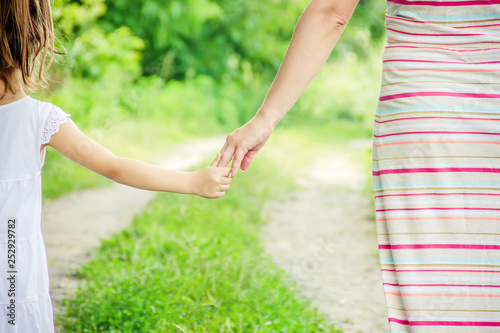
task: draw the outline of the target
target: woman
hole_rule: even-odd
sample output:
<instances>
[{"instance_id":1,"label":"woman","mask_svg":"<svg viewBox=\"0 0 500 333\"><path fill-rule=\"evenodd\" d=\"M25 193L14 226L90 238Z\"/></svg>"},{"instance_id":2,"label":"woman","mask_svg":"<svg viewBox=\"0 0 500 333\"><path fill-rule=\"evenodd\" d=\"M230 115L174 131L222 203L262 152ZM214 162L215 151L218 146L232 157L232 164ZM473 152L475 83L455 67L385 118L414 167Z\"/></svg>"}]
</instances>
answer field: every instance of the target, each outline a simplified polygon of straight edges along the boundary
<instances>
[{"instance_id":1,"label":"woman","mask_svg":"<svg viewBox=\"0 0 500 333\"><path fill-rule=\"evenodd\" d=\"M381 94L375 116L372 157L373 183L382 277L391 332L483 332L500 330L500 47L500 0L388 0L386 18L388 44L385 49ZM228 136L219 166L225 166L233 159L231 177L235 176L238 168L245 170L272 133L274 127L289 110L326 60L354 10L357 0L312 0L300 19L281 68L261 108L252 120Z\"/></svg>"}]
</instances>

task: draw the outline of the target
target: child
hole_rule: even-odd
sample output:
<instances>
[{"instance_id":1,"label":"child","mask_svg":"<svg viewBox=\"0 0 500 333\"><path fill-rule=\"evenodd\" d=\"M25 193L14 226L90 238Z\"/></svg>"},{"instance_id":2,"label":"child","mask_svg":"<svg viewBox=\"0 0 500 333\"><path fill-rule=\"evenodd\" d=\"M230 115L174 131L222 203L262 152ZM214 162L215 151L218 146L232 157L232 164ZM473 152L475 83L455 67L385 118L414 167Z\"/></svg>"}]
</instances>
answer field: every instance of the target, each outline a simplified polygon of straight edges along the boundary
<instances>
[{"instance_id":1,"label":"child","mask_svg":"<svg viewBox=\"0 0 500 333\"><path fill-rule=\"evenodd\" d=\"M39 88L46 70L50 65L54 50L54 35L50 4L50 0L9 0L0 2L0 202L0 332L5 333L15 332L20 333L54 332L53 316L49 288L47 261L41 231L41 170L43 166L46 146L51 146L69 158L93 171L120 183L147 190L194 194L208 198L219 198L230 188L229 168L216 168L220 154L211 166L192 173L171 171L135 160L117 157L82 133L61 109L51 104L38 101L26 95L23 89L23 84L29 88Z\"/></svg>"}]
</instances>

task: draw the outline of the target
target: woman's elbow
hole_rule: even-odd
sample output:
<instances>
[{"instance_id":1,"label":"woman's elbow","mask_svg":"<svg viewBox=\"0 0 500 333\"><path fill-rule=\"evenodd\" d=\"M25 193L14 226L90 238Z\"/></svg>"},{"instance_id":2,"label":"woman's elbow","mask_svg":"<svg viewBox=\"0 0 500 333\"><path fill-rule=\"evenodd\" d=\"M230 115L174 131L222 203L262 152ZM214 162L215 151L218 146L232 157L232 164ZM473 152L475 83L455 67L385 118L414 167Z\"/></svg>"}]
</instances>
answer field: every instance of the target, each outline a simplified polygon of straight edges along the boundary
<instances>
[{"instance_id":1,"label":"woman's elbow","mask_svg":"<svg viewBox=\"0 0 500 333\"><path fill-rule=\"evenodd\" d=\"M310 13L314 15L317 20L322 23L322 25L336 29L344 29L348 23L355 7L355 3L350 5L351 1L346 1L347 3L343 3L342 1L320 0L313 0L310 4L307 9Z\"/></svg>"}]
</instances>

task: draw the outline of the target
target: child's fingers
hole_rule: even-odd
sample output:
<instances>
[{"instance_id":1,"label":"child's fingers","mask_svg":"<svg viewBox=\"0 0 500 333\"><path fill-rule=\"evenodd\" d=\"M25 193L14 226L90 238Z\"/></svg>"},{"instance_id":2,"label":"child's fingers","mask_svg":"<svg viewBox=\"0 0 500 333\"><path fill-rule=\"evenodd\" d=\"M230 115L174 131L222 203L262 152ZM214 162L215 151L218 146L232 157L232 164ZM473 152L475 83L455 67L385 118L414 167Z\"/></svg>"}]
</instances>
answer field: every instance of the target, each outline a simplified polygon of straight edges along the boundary
<instances>
[{"instance_id":1,"label":"child's fingers","mask_svg":"<svg viewBox=\"0 0 500 333\"><path fill-rule=\"evenodd\" d=\"M231 169L228 167L219 167L218 169L220 173L219 174L225 177L229 177L229 174Z\"/></svg>"},{"instance_id":2,"label":"child's fingers","mask_svg":"<svg viewBox=\"0 0 500 333\"><path fill-rule=\"evenodd\" d=\"M223 177L220 182L221 185L227 185L231 184L232 179L228 177Z\"/></svg>"},{"instance_id":3,"label":"child's fingers","mask_svg":"<svg viewBox=\"0 0 500 333\"><path fill-rule=\"evenodd\" d=\"M230 185L220 185L219 190L220 191L228 191L230 189Z\"/></svg>"},{"instance_id":4,"label":"child's fingers","mask_svg":"<svg viewBox=\"0 0 500 333\"><path fill-rule=\"evenodd\" d=\"M213 199L220 198L224 196L226 192L224 191L220 191L218 192L212 197Z\"/></svg>"},{"instance_id":5,"label":"child's fingers","mask_svg":"<svg viewBox=\"0 0 500 333\"><path fill-rule=\"evenodd\" d=\"M213 167L217 167L218 164L222 156L220 153L218 153L216 159L212 162L211 166Z\"/></svg>"}]
</instances>

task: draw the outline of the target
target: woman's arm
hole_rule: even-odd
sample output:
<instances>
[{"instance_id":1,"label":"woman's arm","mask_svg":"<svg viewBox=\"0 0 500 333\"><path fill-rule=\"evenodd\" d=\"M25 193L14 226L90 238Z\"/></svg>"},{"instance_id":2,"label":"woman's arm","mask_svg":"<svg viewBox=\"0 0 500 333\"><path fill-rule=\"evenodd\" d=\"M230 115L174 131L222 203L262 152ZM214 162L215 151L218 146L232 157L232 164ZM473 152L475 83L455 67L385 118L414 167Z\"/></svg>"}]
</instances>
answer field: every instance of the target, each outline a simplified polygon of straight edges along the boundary
<instances>
[{"instance_id":1,"label":"woman's arm","mask_svg":"<svg viewBox=\"0 0 500 333\"><path fill-rule=\"evenodd\" d=\"M274 81L259 111L251 121L229 135L221 152L222 157L217 166L226 166L234 156L230 176L234 177L239 167L244 170L250 165L256 154L268 140L275 126L292 107L303 92L325 63L351 17L359 0L312 0L301 16L299 20L282 64Z\"/></svg>"},{"instance_id":2,"label":"woman's arm","mask_svg":"<svg viewBox=\"0 0 500 333\"><path fill-rule=\"evenodd\" d=\"M67 123L61 125L59 132L52 136L51 140L48 144L70 159L87 168L116 182L141 189L188 194L194 194L208 198L217 198L223 196L228 189L231 181L228 176L230 168L217 168L216 165L220 158L220 154L211 166L195 172L185 172L173 171L133 159L117 157L111 152L86 136L75 124L72 120L68 119Z\"/></svg>"}]
</instances>

